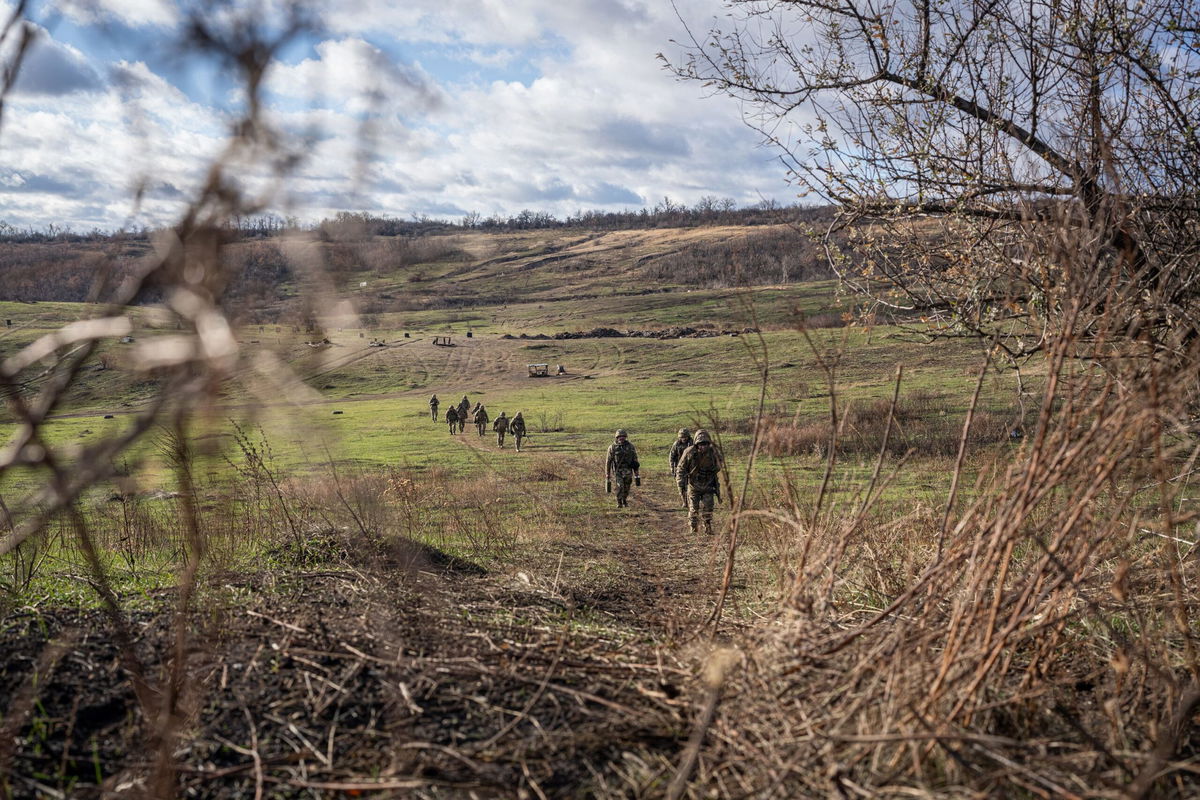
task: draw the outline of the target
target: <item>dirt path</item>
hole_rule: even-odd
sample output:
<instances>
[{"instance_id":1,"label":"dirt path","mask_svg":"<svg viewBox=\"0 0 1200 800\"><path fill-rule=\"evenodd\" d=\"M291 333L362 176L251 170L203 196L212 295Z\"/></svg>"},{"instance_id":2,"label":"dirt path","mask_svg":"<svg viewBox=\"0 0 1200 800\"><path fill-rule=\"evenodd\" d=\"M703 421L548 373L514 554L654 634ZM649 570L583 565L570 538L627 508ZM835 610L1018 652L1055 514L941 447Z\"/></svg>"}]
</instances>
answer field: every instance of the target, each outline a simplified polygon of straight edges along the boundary
<instances>
[{"instance_id":1,"label":"dirt path","mask_svg":"<svg viewBox=\"0 0 1200 800\"><path fill-rule=\"evenodd\" d=\"M561 592L581 607L606 615L614 622L639 629L662 641L699 628L708 612L716 591L716 541L710 537L695 538L687 530L686 513L668 476L648 477L641 486L632 490L628 509L607 507L585 522L592 536L564 538L548 546L549 561L539 566L544 572L552 569ZM456 443L480 453L484 462L496 450L494 433L480 438L470 429L454 438ZM578 456L553 455L567 470L595 469L597 488L602 480L602 456L595 465L580 464ZM608 496L604 504L615 506L614 495ZM596 565L608 565L603 571L596 571ZM512 448L511 437L505 445Z\"/></svg>"}]
</instances>

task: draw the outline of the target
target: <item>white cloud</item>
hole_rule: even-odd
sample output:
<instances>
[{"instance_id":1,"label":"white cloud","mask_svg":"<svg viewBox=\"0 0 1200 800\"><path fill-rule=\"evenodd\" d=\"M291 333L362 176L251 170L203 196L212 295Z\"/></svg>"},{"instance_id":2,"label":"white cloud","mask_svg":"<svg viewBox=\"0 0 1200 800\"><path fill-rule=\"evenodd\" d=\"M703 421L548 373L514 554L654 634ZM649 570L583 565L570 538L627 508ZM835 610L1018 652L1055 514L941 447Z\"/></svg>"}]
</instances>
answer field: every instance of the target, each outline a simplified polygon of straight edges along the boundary
<instances>
[{"instance_id":1,"label":"white cloud","mask_svg":"<svg viewBox=\"0 0 1200 800\"><path fill-rule=\"evenodd\" d=\"M268 119L305 153L294 177L284 188L288 211L309 219L340 210L364 210L401 216L462 210L509 214L526 207L562 215L583 208L624 208L671 198L692 204L703 195L729 196L748 205L764 195L786 201L791 195L772 150L757 148L758 136L742 123L736 106L720 98L703 98L698 85L677 83L654 58L683 32L669 4L636 0L454 0L416 0L404 6L379 0L345 4L332 1L328 22L338 35L314 45L311 56L296 63L275 63L267 74ZM200 104L149 65L134 58L94 70L105 87L62 95L53 103L45 96L14 96L0 134L0 219L35 221L40 209L78 227L121 225L131 210L130 186L144 183L143 220L169 223L202 178L208 161L223 147L231 121L223 111ZM272 183L267 169L246 165L241 176L248 187L265 191ZM701 16L719 8L701 0L682 0L689 13ZM63 66L85 62L89 54L59 47ZM107 0L89 5L98 11L138 6ZM164 34L145 31L141 46Z\"/></svg>"},{"instance_id":2,"label":"white cloud","mask_svg":"<svg viewBox=\"0 0 1200 800\"><path fill-rule=\"evenodd\" d=\"M749 204L766 194L785 201L790 193L772 153L757 147L758 136L744 125L735 106L699 96L698 87L676 83L654 57L682 32L669 7L598 0L563 6L516 0L509 4L476 3L472 7L485 21L459 29L483 46L549 40L569 42L569 47L540 52L533 57L542 76L528 83L500 81L451 87L446 115L438 121L448 132L437 156L397 157L409 174L420 174L460 206L505 214L525 205L562 214L583 207L636 205L640 198L653 203L666 195L691 204L706 194L728 195ZM471 164L471 182L461 181L461 173L438 167L442 163ZM528 25L503 28L504 15L514 11ZM443 21L460 11L441 11Z\"/></svg>"},{"instance_id":3,"label":"white cloud","mask_svg":"<svg viewBox=\"0 0 1200 800\"><path fill-rule=\"evenodd\" d=\"M133 28L150 27L172 28L179 24L181 17L176 3L171 0L60 0L49 5L79 25L90 25L114 20Z\"/></svg>"},{"instance_id":4,"label":"white cloud","mask_svg":"<svg viewBox=\"0 0 1200 800\"><path fill-rule=\"evenodd\" d=\"M327 15L326 22L332 29L348 33L388 30L401 40L432 42L456 41L477 44L509 46L526 46L552 34L573 41L580 35L607 37L635 35L653 20L672 16L669 3L651 3L640 0L573 0L567 3L548 0L415 0L402 4L384 0L361 0L349 7L337 6Z\"/></svg>"},{"instance_id":5,"label":"white cloud","mask_svg":"<svg viewBox=\"0 0 1200 800\"><path fill-rule=\"evenodd\" d=\"M226 126L218 113L189 102L185 96L142 63L121 62L112 67L108 81L96 91L55 96L21 94L11 97L0 133L0 174L6 176L0 189L0 217L14 223L35 225L53 222L79 228L114 228L128 223L135 211L134 193L140 187L147 189L135 223L160 224L172 221L187 194L203 179L204 160L220 150Z\"/></svg>"},{"instance_id":6,"label":"white cloud","mask_svg":"<svg viewBox=\"0 0 1200 800\"><path fill-rule=\"evenodd\" d=\"M54 40L44 28L31 24L32 40L21 57L17 80L13 88L15 94L52 96L69 94L81 91L93 91L102 87L101 78L84 54L75 48ZM0 45L0 61L6 65L14 65L18 56L18 36L8 36Z\"/></svg>"},{"instance_id":7,"label":"white cloud","mask_svg":"<svg viewBox=\"0 0 1200 800\"><path fill-rule=\"evenodd\" d=\"M318 57L306 59L295 65L274 64L268 74L267 89L279 96L316 101L328 106L343 107L353 112L384 112L390 109L399 109L407 112L432 110L442 103L441 93L433 79L416 66L396 62L379 49L359 38L323 41L316 46Z\"/></svg>"}]
</instances>

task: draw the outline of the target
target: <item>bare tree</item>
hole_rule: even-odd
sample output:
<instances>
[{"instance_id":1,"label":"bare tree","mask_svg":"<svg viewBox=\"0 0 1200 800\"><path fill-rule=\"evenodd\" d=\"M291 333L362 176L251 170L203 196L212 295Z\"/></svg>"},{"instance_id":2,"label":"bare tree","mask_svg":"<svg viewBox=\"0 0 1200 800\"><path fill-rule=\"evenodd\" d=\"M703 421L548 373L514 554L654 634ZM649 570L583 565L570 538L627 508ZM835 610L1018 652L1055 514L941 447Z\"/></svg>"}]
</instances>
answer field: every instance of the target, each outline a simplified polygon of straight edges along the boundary
<instances>
[{"instance_id":1,"label":"bare tree","mask_svg":"<svg viewBox=\"0 0 1200 800\"><path fill-rule=\"evenodd\" d=\"M1079 318L1084 328L1119 302L1123 313L1107 316L1123 328L1121 339L1145 338L1170 351L1197 332L1196 297L1200 169L1200 9L1185 0L1156 0L1133 7L1124 0L1037 0L973 3L956 0L728 0L732 20L702 37L695 34L672 70L741 101L750 122L778 147L794 180L843 208L837 226L860 223L859 257L831 252L843 280L875 304L940 323L933 333L986 336L1017 358L1046 348L1046 325L1059 325L1065 308L1084 298L1092 311ZM1042 323L1016 329L1013 319Z\"/></svg>"},{"instance_id":2,"label":"bare tree","mask_svg":"<svg viewBox=\"0 0 1200 800\"><path fill-rule=\"evenodd\" d=\"M715 30L692 38L672 70L741 101L750 121L777 147L796 182L840 205L838 225L857 231L851 247L829 250L843 283L928 335L969 335L994 344L1016 364L1040 352L1046 377L1028 435L968 505L957 494L961 455L941 519L903 545L922 565L881 593L886 603L863 603L847 581L849 605L872 608L869 620L848 623L835 592L816 593L851 574L839 563L855 533L838 513L824 532L803 488L793 494L790 529L802 544L792 602L801 622L766 659L768 676L797 674L794 706L770 719L768 736L724 735L713 739L765 742L800 718L807 731L854 731L856 735L779 755L791 774L833 776L794 795L874 796L909 781L919 794L960 796L968 785L985 794L1191 796L1197 792L1173 765L1191 758L1200 682L1196 588L1183 566L1194 547L1195 506L1182 493L1194 464L1200 344L1196 261L1200 255L1200 9L1186 0L981 0L726 0L732 14ZM1050 725L1079 752L1104 754L1061 771L1027 745ZM1106 676L1102 719L1069 692L1053 703L1065 676ZM1008 755L940 740L951 731L968 737L1012 734ZM1130 630L1114 630L1111 600L1148 611ZM771 716L789 691L767 679L760 718ZM1114 749L1101 740L1110 721L1141 728ZM1061 721L1023 715L1021 703L1034 696ZM832 638L786 662L824 624ZM1032 622L997 622L1020 607ZM740 755L721 751L711 763L735 763ZM891 523L919 531L917 519ZM772 772L762 786L780 785Z\"/></svg>"}]
</instances>

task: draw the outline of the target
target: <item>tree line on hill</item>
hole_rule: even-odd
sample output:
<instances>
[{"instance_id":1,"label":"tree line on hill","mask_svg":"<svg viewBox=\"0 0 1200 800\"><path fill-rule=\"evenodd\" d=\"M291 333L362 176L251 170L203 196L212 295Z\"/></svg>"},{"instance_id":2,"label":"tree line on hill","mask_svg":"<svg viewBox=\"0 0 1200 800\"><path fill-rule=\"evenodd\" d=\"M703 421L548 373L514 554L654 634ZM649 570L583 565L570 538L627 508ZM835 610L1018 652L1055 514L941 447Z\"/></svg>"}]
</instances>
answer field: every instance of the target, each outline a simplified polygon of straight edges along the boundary
<instances>
[{"instance_id":1,"label":"tree line on hill","mask_svg":"<svg viewBox=\"0 0 1200 800\"><path fill-rule=\"evenodd\" d=\"M712 225L766 225L784 222L812 222L832 219L835 213L833 206L782 205L768 199L752 206L738 207L733 199L704 196L691 207L665 197L652 207L620 211L580 210L561 218L547 212L525 209L510 215L493 214L488 217L472 210L457 221L415 213L408 219L366 212L342 211L313 223L304 225L297 217L265 213L230 217L226 227L232 238L270 238L292 231L310 231L327 241L354 235L409 236L467 230L504 231L573 228L603 230L685 227ZM75 231L71 227L52 222L40 227L15 225L0 219L0 243L56 243L147 242L157 230L149 227L117 231L106 231L95 227L86 232Z\"/></svg>"}]
</instances>

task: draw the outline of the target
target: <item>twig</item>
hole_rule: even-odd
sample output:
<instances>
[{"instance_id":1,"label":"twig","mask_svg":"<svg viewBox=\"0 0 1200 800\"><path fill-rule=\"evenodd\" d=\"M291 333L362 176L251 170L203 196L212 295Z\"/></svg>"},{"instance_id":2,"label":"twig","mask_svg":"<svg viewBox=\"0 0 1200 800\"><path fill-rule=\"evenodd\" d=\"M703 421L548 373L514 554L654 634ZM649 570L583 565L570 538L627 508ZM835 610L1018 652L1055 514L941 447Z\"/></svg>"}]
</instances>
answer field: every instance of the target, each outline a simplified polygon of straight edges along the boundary
<instances>
[{"instance_id":1,"label":"twig","mask_svg":"<svg viewBox=\"0 0 1200 800\"><path fill-rule=\"evenodd\" d=\"M276 619L264 614L252 610L248 610L244 612L250 616L263 619L277 625L299 633L305 634L309 633L306 630L290 623Z\"/></svg>"},{"instance_id":2,"label":"twig","mask_svg":"<svg viewBox=\"0 0 1200 800\"><path fill-rule=\"evenodd\" d=\"M1160 730L1157 742L1147 762L1129 786L1125 796L1131 800L1141 800L1147 796L1158 779L1167 773L1163 770L1179 747L1185 734L1190 730L1192 716L1200 705L1200 687L1194 683L1189 686L1180 699L1167 725Z\"/></svg>"},{"instance_id":3,"label":"twig","mask_svg":"<svg viewBox=\"0 0 1200 800\"><path fill-rule=\"evenodd\" d=\"M981 366L972 397L960 437L954 470L952 474L952 483L941 523L938 544L937 557L940 562L943 554L945 539L950 517L957 498L958 488L963 468L968 439L981 391L991 359L991 353L989 349Z\"/></svg>"},{"instance_id":4,"label":"twig","mask_svg":"<svg viewBox=\"0 0 1200 800\"><path fill-rule=\"evenodd\" d=\"M374 781L313 781L265 776L265 781L300 789L352 792L367 792L406 789L417 789L431 786L450 787L461 789L484 789L489 788L488 784L473 782L458 782L426 778L409 778Z\"/></svg>"},{"instance_id":5,"label":"twig","mask_svg":"<svg viewBox=\"0 0 1200 800\"><path fill-rule=\"evenodd\" d=\"M714 721L723 683L728 670L734 663L737 656L736 651L721 649L712 654L706 667L705 681L707 690L703 709L690 737L682 759L667 789L666 800L679 800L686 788L687 784L696 768L705 736Z\"/></svg>"},{"instance_id":6,"label":"twig","mask_svg":"<svg viewBox=\"0 0 1200 800\"><path fill-rule=\"evenodd\" d=\"M722 580L715 607L709 618L714 635L718 628L725 603L730 589L738 546L742 512L745 506L751 476L760 446L769 374L769 352L765 339L759 331L757 335L759 350L746 346L760 371L760 390L756 412L751 448L745 467L742 486L731 514L732 522ZM728 490L727 466L723 461L722 466L726 476L726 485ZM759 326L755 323L754 328L758 330Z\"/></svg>"}]
</instances>

